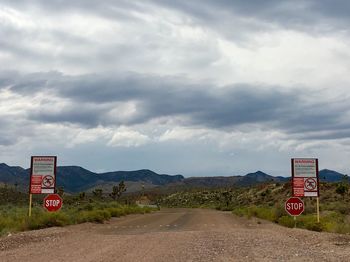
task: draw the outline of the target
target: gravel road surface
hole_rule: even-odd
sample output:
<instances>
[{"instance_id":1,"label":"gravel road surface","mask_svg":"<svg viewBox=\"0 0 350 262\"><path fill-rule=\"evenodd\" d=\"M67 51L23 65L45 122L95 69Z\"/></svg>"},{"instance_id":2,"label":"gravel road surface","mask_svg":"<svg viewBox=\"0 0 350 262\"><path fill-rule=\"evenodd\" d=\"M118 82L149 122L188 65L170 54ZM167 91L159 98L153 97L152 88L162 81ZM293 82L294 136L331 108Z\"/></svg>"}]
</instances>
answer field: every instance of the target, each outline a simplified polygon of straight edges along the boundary
<instances>
[{"instance_id":1,"label":"gravel road surface","mask_svg":"<svg viewBox=\"0 0 350 262\"><path fill-rule=\"evenodd\" d=\"M105 262L114 261L165 261L169 262L174 261L350 261L350 236L346 235L313 232L299 229L293 229L285 228L263 220L239 218L228 212L202 209L164 209L158 212L142 215L130 215L125 217L113 219L104 224L94 224L88 223L60 228L51 228L15 234L0 238L0 261L52 262L57 261L76 261L80 262L97 261Z\"/></svg>"}]
</instances>

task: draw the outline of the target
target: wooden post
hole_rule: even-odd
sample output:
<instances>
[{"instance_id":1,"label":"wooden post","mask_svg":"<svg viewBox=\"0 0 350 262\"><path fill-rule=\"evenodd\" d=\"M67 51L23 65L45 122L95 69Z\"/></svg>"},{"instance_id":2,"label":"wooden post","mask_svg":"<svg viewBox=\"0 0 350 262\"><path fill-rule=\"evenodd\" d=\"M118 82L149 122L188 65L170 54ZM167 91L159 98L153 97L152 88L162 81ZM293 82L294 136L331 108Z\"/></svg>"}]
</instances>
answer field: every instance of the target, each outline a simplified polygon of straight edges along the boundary
<instances>
[{"instance_id":1,"label":"wooden post","mask_svg":"<svg viewBox=\"0 0 350 262\"><path fill-rule=\"evenodd\" d=\"M317 197L317 220L318 224L320 221L320 217L319 202L319 197Z\"/></svg>"},{"instance_id":2,"label":"wooden post","mask_svg":"<svg viewBox=\"0 0 350 262\"><path fill-rule=\"evenodd\" d=\"M28 216L31 217L32 205L32 194L29 194L29 211Z\"/></svg>"}]
</instances>

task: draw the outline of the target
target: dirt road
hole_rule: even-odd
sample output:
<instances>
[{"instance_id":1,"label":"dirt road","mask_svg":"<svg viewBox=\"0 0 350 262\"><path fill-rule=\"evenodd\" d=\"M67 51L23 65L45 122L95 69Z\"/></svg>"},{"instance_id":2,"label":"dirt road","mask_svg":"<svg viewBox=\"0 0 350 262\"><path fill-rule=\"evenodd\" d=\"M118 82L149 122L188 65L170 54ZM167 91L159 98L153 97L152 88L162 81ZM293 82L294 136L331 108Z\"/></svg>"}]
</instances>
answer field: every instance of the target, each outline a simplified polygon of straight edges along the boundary
<instances>
[{"instance_id":1,"label":"dirt road","mask_svg":"<svg viewBox=\"0 0 350 262\"><path fill-rule=\"evenodd\" d=\"M104 224L84 224L60 228L52 228L16 234L0 238L0 261L33 261L37 262L44 261L107 261L234 261L350 261L350 237L343 235L313 232L297 229L288 229L262 220L238 218L230 213L212 210L196 209L165 209L161 211L144 215L132 215L121 218L116 218Z\"/></svg>"}]
</instances>

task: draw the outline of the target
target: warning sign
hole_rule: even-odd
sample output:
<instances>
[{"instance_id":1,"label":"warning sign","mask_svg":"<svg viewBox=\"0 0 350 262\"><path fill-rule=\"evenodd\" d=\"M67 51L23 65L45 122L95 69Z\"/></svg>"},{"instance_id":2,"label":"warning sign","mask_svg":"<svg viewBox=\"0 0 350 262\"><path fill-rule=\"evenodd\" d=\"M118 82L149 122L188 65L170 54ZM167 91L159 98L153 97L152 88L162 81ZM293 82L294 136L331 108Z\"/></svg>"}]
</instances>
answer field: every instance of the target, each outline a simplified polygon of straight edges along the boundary
<instances>
[{"instance_id":1,"label":"warning sign","mask_svg":"<svg viewBox=\"0 0 350 262\"><path fill-rule=\"evenodd\" d=\"M57 156L32 156L31 161L30 185L30 194L43 194L41 193L49 194L54 193L55 189L56 166L57 160Z\"/></svg>"},{"instance_id":2,"label":"warning sign","mask_svg":"<svg viewBox=\"0 0 350 262\"><path fill-rule=\"evenodd\" d=\"M292 170L293 192L293 196L296 197L304 197L304 196L308 197L319 196L318 183L319 185L318 174L318 159L303 159L297 158L299 159L292 159Z\"/></svg>"}]
</instances>

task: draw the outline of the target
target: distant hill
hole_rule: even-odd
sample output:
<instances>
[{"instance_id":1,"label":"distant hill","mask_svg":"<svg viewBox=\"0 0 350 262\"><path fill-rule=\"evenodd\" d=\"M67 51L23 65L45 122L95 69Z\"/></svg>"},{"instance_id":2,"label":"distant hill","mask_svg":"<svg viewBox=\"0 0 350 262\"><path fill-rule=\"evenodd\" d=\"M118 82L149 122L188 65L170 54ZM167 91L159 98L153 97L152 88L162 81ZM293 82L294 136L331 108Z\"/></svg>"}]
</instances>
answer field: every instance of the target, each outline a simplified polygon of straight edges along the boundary
<instances>
[{"instance_id":1,"label":"distant hill","mask_svg":"<svg viewBox=\"0 0 350 262\"><path fill-rule=\"evenodd\" d=\"M283 183L288 181L289 179L288 177L284 177L280 176L275 177L267 174L261 171L258 171L254 173L250 173L246 175L241 177L238 183L239 185L244 186L249 186L254 185L258 183L265 183L270 182Z\"/></svg>"},{"instance_id":2,"label":"distant hill","mask_svg":"<svg viewBox=\"0 0 350 262\"><path fill-rule=\"evenodd\" d=\"M287 182L289 178L283 177L277 177L271 176L261 171L256 171L258 172L248 174L244 176L231 176L225 177L221 176L213 177L193 177L187 178L183 181L183 185L193 187L217 187L244 186L251 186L255 185L259 183L274 182L281 182L279 183Z\"/></svg>"},{"instance_id":3,"label":"distant hill","mask_svg":"<svg viewBox=\"0 0 350 262\"><path fill-rule=\"evenodd\" d=\"M95 173L78 166L62 166L57 168L57 185L58 187L62 186L66 192L75 193L85 191L91 191L93 188L102 187L110 188L121 181L126 181L129 191L140 190L144 184L145 189L182 181L185 178L181 175L171 175L159 174L147 169L132 171L121 171L102 173ZM23 190L27 190L29 181L29 176L30 170L19 167L12 167L5 164L0 164L0 183L15 185L16 184Z\"/></svg>"},{"instance_id":4,"label":"distant hill","mask_svg":"<svg viewBox=\"0 0 350 262\"><path fill-rule=\"evenodd\" d=\"M326 169L319 171L319 178L321 182L338 182L343 180L344 178L344 174L338 173L338 172ZM350 182L349 178L348 179Z\"/></svg>"},{"instance_id":5,"label":"distant hill","mask_svg":"<svg viewBox=\"0 0 350 262\"><path fill-rule=\"evenodd\" d=\"M13 166L13 167L7 165L3 163L0 163L0 182L7 184L12 184L12 185L16 184L21 187L22 187L28 183L29 178L29 174L28 170L22 168L17 166Z\"/></svg>"},{"instance_id":6,"label":"distant hill","mask_svg":"<svg viewBox=\"0 0 350 262\"><path fill-rule=\"evenodd\" d=\"M57 186L62 186L65 191L74 193L77 192L81 192L87 190L92 187L93 187L97 184L102 184L104 181L100 178L98 174L78 166L63 166L57 168Z\"/></svg>"},{"instance_id":7,"label":"distant hill","mask_svg":"<svg viewBox=\"0 0 350 262\"><path fill-rule=\"evenodd\" d=\"M231 176L195 177L185 178L181 175L173 175L159 174L147 169L132 171L120 171L101 173L95 173L78 166L62 166L57 168L57 186L62 186L66 192L75 193L84 191L88 192L96 188L102 188L105 192L110 191L113 186L123 180L126 184L129 192L140 191L143 185L145 189L150 189L163 187L170 188L213 188L239 186L253 186L260 183L276 182L281 183L287 182L290 178L281 176L275 177L267 174L261 171L250 173L244 176ZM17 166L9 166L3 163L0 166L0 184L9 184L13 185L17 184L18 188L27 191L29 180L29 169L24 169ZM335 171L325 169L320 171L320 180L324 182L337 182L342 180L344 175Z\"/></svg>"}]
</instances>

